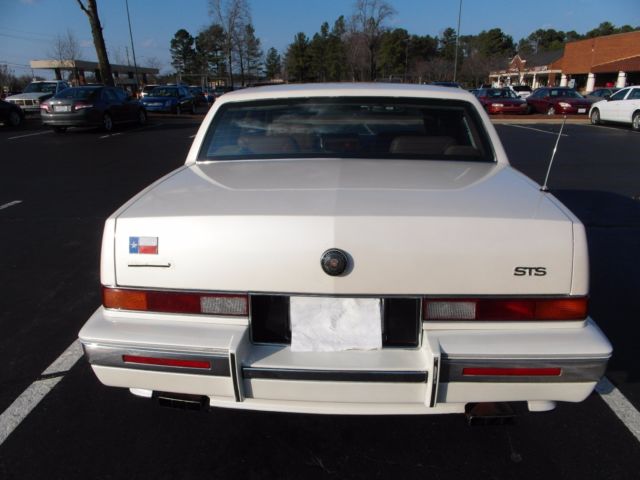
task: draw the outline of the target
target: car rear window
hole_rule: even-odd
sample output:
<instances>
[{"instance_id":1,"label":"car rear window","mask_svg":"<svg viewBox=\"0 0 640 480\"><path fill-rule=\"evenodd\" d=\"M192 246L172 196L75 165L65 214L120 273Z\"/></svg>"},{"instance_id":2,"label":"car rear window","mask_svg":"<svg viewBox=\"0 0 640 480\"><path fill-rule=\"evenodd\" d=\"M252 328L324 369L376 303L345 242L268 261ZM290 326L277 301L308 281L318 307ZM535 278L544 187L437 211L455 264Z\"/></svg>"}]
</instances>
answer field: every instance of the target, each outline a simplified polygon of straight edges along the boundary
<instances>
[{"instance_id":1,"label":"car rear window","mask_svg":"<svg viewBox=\"0 0 640 480\"><path fill-rule=\"evenodd\" d=\"M97 93L100 89L98 88L68 88L55 95L55 99L86 99L95 98Z\"/></svg>"},{"instance_id":2,"label":"car rear window","mask_svg":"<svg viewBox=\"0 0 640 480\"><path fill-rule=\"evenodd\" d=\"M353 98L311 98L227 103L218 110L204 140L199 156L199 161L275 158L360 158L461 160L494 162L491 146L475 107L465 101L422 99L376 98Z\"/></svg>"}]
</instances>

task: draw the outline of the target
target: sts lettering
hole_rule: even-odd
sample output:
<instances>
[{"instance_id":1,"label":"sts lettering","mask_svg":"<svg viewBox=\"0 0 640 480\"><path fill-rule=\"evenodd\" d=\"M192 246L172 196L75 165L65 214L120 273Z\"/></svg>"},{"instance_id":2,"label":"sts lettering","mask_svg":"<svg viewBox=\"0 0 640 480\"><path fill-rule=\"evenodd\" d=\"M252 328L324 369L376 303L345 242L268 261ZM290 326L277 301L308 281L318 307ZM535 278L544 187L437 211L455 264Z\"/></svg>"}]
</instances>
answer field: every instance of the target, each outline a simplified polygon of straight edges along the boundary
<instances>
[{"instance_id":1,"label":"sts lettering","mask_svg":"<svg viewBox=\"0 0 640 480\"><path fill-rule=\"evenodd\" d=\"M514 268L514 276L546 276L547 272L545 267L533 267L519 266Z\"/></svg>"}]
</instances>

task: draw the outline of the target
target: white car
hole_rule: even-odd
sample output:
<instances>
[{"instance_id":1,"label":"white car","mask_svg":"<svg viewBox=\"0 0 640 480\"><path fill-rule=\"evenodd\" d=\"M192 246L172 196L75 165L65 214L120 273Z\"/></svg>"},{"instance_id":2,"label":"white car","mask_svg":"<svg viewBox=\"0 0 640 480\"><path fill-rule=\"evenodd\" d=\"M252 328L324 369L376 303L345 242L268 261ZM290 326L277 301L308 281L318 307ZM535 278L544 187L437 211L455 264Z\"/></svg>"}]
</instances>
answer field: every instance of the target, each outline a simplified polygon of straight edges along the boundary
<instances>
[{"instance_id":1,"label":"white car","mask_svg":"<svg viewBox=\"0 0 640 480\"><path fill-rule=\"evenodd\" d=\"M597 102L592 105L589 112L591 123L595 125L607 122L630 124L634 131L640 131L640 86L636 87L632 87L624 88L611 95L608 99Z\"/></svg>"},{"instance_id":2,"label":"white car","mask_svg":"<svg viewBox=\"0 0 640 480\"><path fill-rule=\"evenodd\" d=\"M22 93L7 97L5 100L18 106L26 113L39 113L41 103L69 87L68 83L64 81L34 81L27 86Z\"/></svg>"},{"instance_id":3,"label":"white car","mask_svg":"<svg viewBox=\"0 0 640 480\"><path fill-rule=\"evenodd\" d=\"M132 393L170 403L274 411L347 414L418 414L467 412L478 406L489 408L496 402L527 402L530 411L552 410L556 401L579 402L588 397L603 373L613 348L588 314L588 254L584 226L564 205L510 165L497 134L477 99L464 90L430 86L385 84L324 84L260 87L228 93L218 99L206 117L182 167L160 179L125 204L105 222L100 270L104 301L78 334L94 371L104 385L129 388Z\"/></svg>"}]
</instances>

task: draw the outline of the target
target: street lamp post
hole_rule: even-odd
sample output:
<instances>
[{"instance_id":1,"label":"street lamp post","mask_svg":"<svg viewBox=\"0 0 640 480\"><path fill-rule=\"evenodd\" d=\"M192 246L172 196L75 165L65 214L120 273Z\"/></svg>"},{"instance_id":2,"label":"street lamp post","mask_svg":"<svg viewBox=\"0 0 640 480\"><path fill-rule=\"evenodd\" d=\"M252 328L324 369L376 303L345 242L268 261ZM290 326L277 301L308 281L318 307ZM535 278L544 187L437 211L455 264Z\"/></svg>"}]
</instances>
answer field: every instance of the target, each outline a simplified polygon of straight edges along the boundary
<instances>
[{"instance_id":1,"label":"street lamp post","mask_svg":"<svg viewBox=\"0 0 640 480\"><path fill-rule=\"evenodd\" d=\"M136 89L138 89L139 85L139 81L137 65L134 45L129 11L128 0L125 0L127 14L128 22L130 37L132 51L134 66L136 85Z\"/></svg>"},{"instance_id":2,"label":"street lamp post","mask_svg":"<svg viewBox=\"0 0 640 480\"><path fill-rule=\"evenodd\" d=\"M461 18L462 4L462 0L460 0L459 5L459 14L458 18L457 31L455 48L454 67L454 71L453 80L455 83L457 76L457 70L458 56L459 42L460 28Z\"/></svg>"}]
</instances>

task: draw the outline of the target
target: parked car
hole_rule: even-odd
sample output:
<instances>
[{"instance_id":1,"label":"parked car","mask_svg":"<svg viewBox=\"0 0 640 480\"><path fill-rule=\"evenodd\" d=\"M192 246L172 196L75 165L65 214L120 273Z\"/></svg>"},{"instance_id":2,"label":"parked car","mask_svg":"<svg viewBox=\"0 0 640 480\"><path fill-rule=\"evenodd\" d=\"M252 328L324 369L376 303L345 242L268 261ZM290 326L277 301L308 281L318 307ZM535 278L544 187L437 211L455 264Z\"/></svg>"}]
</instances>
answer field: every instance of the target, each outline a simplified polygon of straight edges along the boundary
<instances>
[{"instance_id":1,"label":"parked car","mask_svg":"<svg viewBox=\"0 0 640 480\"><path fill-rule=\"evenodd\" d=\"M204 92L203 87L195 86L188 86L189 92L190 92L194 99L195 106L208 106L209 104L207 97Z\"/></svg>"},{"instance_id":2,"label":"parked car","mask_svg":"<svg viewBox=\"0 0 640 480\"><path fill-rule=\"evenodd\" d=\"M234 91L234 87L230 86L215 86L214 91L216 98L221 96L227 93Z\"/></svg>"},{"instance_id":3,"label":"parked car","mask_svg":"<svg viewBox=\"0 0 640 480\"><path fill-rule=\"evenodd\" d=\"M40 104L46 100L59 93L70 86L66 81L34 81L28 85L21 94L14 95L6 97L6 101L10 102L18 106L26 113L38 113L40 110Z\"/></svg>"},{"instance_id":4,"label":"parked car","mask_svg":"<svg viewBox=\"0 0 640 480\"><path fill-rule=\"evenodd\" d=\"M146 123L147 117L146 111L139 101L133 99L121 89L107 86L84 86L68 88L40 105L42 123L51 127L57 132L63 133L70 127L78 127L99 126L110 132L116 124L129 122Z\"/></svg>"},{"instance_id":5,"label":"parked car","mask_svg":"<svg viewBox=\"0 0 640 480\"><path fill-rule=\"evenodd\" d=\"M626 124L630 124L634 131L640 131L640 86L624 88L618 91L605 100L594 103L590 109L589 116L592 124L600 124L606 122L613 122Z\"/></svg>"},{"instance_id":6,"label":"parked car","mask_svg":"<svg viewBox=\"0 0 640 480\"><path fill-rule=\"evenodd\" d=\"M509 88L491 88L487 89L481 89L475 94L485 109L490 114L506 113L509 114L523 114L527 113L527 102L518 96L514 91Z\"/></svg>"},{"instance_id":7,"label":"parked car","mask_svg":"<svg viewBox=\"0 0 640 480\"><path fill-rule=\"evenodd\" d=\"M552 410L556 401L581 402L594 390L611 354L611 345L587 313L589 255L584 226L564 205L510 165L496 131L476 98L464 90L405 85L347 83L261 87L224 94L203 122L183 166L144 190L107 219L103 235L101 269L102 303L78 334L89 362L101 383L171 404L310 413L411 414L469 412L491 409L491 402L526 402L531 411Z\"/></svg>"},{"instance_id":8,"label":"parked car","mask_svg":"<svg viewBox=\"0 0 640 480\"><path fill-rule=\"evenodd\" d=\"M8 102L0 99L0 121L6 126L17 127L21 125L24 120L24 113L22 109L13 103Z\"/></svg>"},{"instance_id":9,"label":"parked car","mask_svg":"<svg viewBox=\"0 0 640 480\"><path fill-rule=\"evenodd\" d=\"M535 90L531 95L526 98L529 113L546 113L547 115L562 114L587 114L590 107L591 103L575 90L567 87L543 87Z\"/></svg>"},{"instance_id":10,"label":"parked car","mask_svg":"<svg viewBox=\"0 0 640 480\"><path fill-rule=\"evenodd\" d=\"M179 114L189 112L195 114L195 105L194 98L187 87L183 86L160 86L155 88L141 100L144 107L151 112L165 112Z\"/></svg>"},{"instance_id":11,"label":"parked car","mask_svg":"<svg viewBox=\"0 0 640 480\"><path fill-rule=\"evenodd\" d=\"M148 84L143 87L140 93L140 98L142 98L148 96L150 92L154 89L160 85L152 84Z\"/></svg>"},{"instance_id":12,"label":"parked car","mask_svg":"<svg viewBox=\"0 0 640 480\"><path fill-rule=\"evenodd\" d=\"M526 85L510 85L509 88L517 94L520 98L525 99L532 93L532 89L530 86Z\"/></svg>"},{"instance_id":13,"label":"parked car","mask_svg":"<svg viewBox=\"0 0 640 480\"><path fill-rule=\"evenodd\" d=\"M585 95L585 98L593 102L599 101L608 98L620 89L618 88L601 88L593 91Z\"/></svg>"},{"instance_id":14,"label":"parked car","mask_svg":"<svg viewBox=\"0 0 640 480\"><path fill-rule=\"evenodd\" d=\"M431 82L430 85L457 88L462 88L462 87L458 82L440 81L434 81L436 82Z\"/></svg>"}]
</instances>

